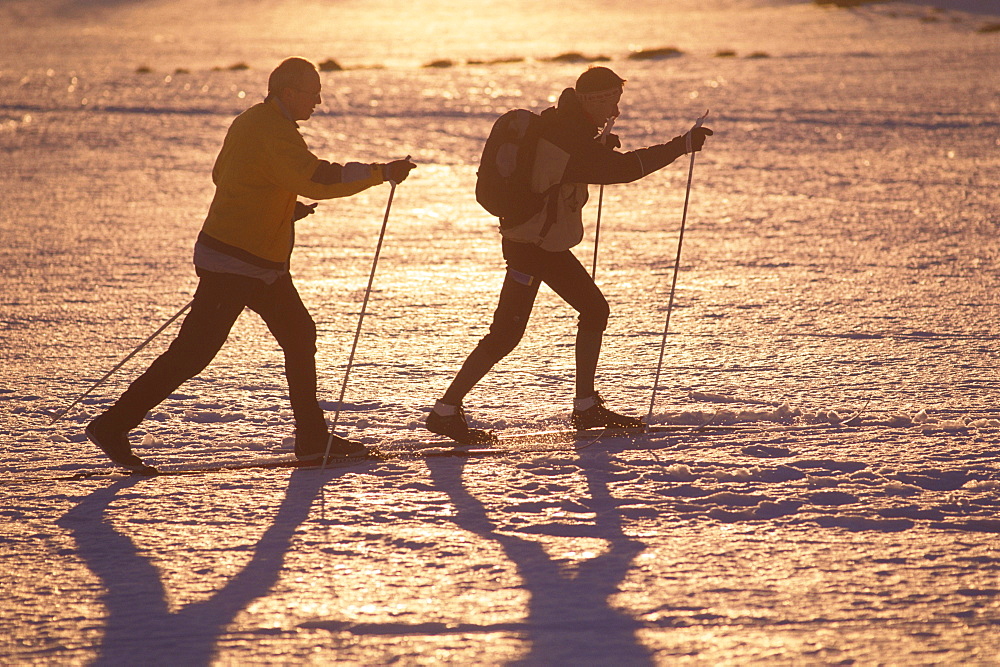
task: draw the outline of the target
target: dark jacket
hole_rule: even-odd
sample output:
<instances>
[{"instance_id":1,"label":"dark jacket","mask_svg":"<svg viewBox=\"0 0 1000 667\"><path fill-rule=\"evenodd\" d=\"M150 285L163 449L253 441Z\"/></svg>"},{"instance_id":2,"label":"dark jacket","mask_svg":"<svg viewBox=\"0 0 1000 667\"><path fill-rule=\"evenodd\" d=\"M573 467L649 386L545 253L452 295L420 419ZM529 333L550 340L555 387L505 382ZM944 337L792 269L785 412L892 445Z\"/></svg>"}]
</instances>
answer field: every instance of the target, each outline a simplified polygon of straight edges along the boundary
<instances>
[{"instance_id":1,"label":"dark jacket","mask_svg":"<svg viewBox=\"0 0 1000 667\"><path fill-rule=\"evenodd\" d=\"M557 105L541 113L541 133L532 172L532 191L547 194L546 204L540 212L521 225L502 229L503 237L516 241L535 244L547 251L562 251L576 246L583 238L582 209L588 198L587 184L624 183L634 181L671 163L685 152L684 138L679 137L667 143L626 152L617 152L597 139L598 129L584 112L574 90L568 87L561 95Z\"/></svg>"}]
</instances>

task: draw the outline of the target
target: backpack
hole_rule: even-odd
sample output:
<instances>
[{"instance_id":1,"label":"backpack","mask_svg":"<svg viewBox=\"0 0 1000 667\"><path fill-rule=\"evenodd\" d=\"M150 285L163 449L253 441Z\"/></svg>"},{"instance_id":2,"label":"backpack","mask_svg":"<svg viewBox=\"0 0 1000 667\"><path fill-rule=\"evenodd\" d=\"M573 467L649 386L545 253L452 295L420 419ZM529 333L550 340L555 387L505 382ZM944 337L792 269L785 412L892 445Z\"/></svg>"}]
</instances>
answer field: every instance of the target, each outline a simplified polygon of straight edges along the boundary
<instances>
[{"instance_id":1,"label":"backpack","mask_svg":"<svg viewBox=\"0 0 1000 667\"><path fill-rule=\"evenodd\" d=\"M530 187L531 174L541 128L541 119L539 115L524 109L516 109L504 113L494 124L484 147L477 175L476 200L490 213L498 217L502 228L514 227L523 223L539 212L545 204L545 194L533 192Z\"/></svg>"}]
</instances>

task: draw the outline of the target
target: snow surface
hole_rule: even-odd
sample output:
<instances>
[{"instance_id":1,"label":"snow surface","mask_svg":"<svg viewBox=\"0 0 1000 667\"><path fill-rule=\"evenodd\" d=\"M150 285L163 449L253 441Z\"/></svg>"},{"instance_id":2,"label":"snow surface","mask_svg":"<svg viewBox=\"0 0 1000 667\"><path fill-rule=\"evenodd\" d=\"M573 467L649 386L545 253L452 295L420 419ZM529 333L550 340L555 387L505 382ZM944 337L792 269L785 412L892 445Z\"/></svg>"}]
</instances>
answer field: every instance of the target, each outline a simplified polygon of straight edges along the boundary
<instances>
[{"instance_id":1,"label":"snow surface","mask_svg":"<svg viewBox=\"0 0 1000 667\"><path fill-rule=\"evenodd\" d=\"M408 2L10 0L0 4L0 277L0 418L3 424L0 655L7 664L459 663L464 664L997 664L1000 651L1000 397L998 391L1000 116L1000 5L991 1L891 2L846 11L792 0L565 2L412 0ZM662 381L651 420L655 424L743 424L760 429L603 440L587 447L473 460L405 460L316 471L259 470L152 479L115 476L69 481L52 479L109 468L81 431L171 340L173 327L53 426L47 415L71 403L187 302L195 287L190 251L212 193L210 168L231 117L261 98L267 72L287 54L337 60L346 70L324 74L326 104L302 129L318 154L342 161L413 157L421 166L398 190L339 427L352 437L389 448L424 437L421 420L488 325L503 273L496 233L472 195L478 151L494 117L508 107L544 108L587 64L549 60L572 52L605 57L629 82L617 130L628 149L672 138L708 108L716 135L699 155ZM664 322L688 164L683 160L637 183L606 188L598 278L614 311L598 373L610 406L638 415L647 412ZM160 406L132 435L137 453L155 464L180 466L289 453L292 428L279 351L260 322L247 313L214 363ZM388 191L385 187L321 206L299 229L294 277L320 328L319 358L324 405L333 416ZM564 428L571 400L574 313L543 289L525 340L465 401L475 425L508 433ZM630 51L671 46L682 56L634 61ZM577 251L589 265L593 232Z\"/></svg>"}]
</instances>

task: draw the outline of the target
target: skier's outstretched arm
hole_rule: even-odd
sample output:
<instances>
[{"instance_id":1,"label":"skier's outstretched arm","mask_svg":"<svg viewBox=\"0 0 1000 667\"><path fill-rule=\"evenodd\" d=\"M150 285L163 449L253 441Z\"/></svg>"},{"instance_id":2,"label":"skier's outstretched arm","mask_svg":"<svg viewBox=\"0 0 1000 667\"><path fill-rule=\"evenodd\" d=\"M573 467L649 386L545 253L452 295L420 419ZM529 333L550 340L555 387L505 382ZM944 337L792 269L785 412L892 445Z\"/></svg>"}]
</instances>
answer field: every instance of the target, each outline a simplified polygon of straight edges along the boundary
<instances>
[{"instance_id":1,"label":"skier's outstretched arm","mask_svg":"<svg viewBox=\"0 0 1000 667\"><path fill-rule=\"evenodd\" d=\"M603 184L632 182L668 165L686 153L686 134L677 137L666 143L621 153L615 151L595 141L587 145L585 149L572 155L567 165L563 178L564 182ZM710 128L700 127L692 131L692 149L696 152L701 150L707 137L714 133Z\"/></svg>"}]
</instances>

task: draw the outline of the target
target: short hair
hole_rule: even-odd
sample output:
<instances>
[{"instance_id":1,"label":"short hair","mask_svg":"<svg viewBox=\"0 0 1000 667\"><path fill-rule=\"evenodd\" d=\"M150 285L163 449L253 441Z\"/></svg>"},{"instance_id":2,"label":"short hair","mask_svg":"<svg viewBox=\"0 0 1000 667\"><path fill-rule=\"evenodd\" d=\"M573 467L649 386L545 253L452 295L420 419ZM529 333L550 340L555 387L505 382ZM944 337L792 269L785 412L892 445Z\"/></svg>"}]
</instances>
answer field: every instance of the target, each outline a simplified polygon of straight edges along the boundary
<instances>
[{"instance_id":1,"label":"short hair","mask_svg":"<svg viewBox=\"0 0 1000 667\"><path fill-rule=\"evenodd\" d=\"M579 93L593 93L623 87L626 81L609 68L602 66L596 66L590 68L580 75L575 84L575 90Z\"/></svg>"},{"instance_id":2,"label":"short hair","mask_svg":"<svg viewBox=\"0 0 1000 667\"><path fill-rule=\"evenodd\" d=\"M297 57L290 57L281 62L271 73L268 80L268 94L276 94L287 87L295 87L302 82L304 75L308 72L317 72L317 67L311 61Z\"/></svg>"}]
</instances>

